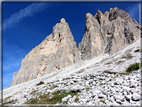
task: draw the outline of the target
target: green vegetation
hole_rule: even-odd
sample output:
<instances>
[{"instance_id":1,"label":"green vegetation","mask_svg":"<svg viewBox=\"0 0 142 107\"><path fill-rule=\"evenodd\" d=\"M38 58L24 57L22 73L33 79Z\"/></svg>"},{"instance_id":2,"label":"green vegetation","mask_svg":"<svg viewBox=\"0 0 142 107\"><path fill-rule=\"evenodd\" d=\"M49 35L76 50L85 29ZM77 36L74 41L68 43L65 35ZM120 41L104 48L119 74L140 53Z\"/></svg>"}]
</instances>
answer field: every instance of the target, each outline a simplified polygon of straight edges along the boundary
<instances>
[{"instance_id":1,"label":"green vegetation","mask_svg":"<svg viewBox=\"0 0 142 107\"><path fill-rule=\"evenodd\" d=\"M41 99L39 99L35 98L30 100L30 101L24 103L27 104L52 104L61 103L62 102L62 98L67 97L65 96L71 95L73 98L73 96L78 94L80 91L70 92L60 91L56 91L58 92L53 93L53 95L51 99L49 94L45 95L40 95L40 97L39 98Z\"/></svg>"},{"instance_id":2,"label":"green vegetation","mask_svg":"<svg viewBox=\"0 0 142 107\"><path fill-rule=\"evenodd\" d=\"M45 83L43 81L39 81L41 82L36 85L41 85Z\"/></svg>"},{"instance_id":3,"label":"green vegetation","mask_svg":"<svg viewBox=\"0 0 142 107\"><path fill-rule=\"evenodd\" d=\"M5 102L4 100L3 104L14 104L19 100L17 99L13 100L6 102L8 101Z\"/></svg>"},{"instance_id":4,"label":"green vegetation","mask_svg":"<svg viewBox=\"0 0 142 107\"><path fill-rule=\"evenodd\" d=\"M133 52L141 52L142 54L142 49L138 49Z\"/></svg>"},{"instance_id":5,"label":"green vegetation","mask_svg":"<svg viewBox=\"0 0 142 107\"><path fill-rule=\"evenodd\" d=\"M124 55L120 58L123 59L128 59L126 60L131 59L134 57L130 54L125 54L127 55Z\"/></svg>"},{"instance_id":6,"label":"green vegetation","mask_svg":"<svg viewBox=\"0 0 142 107\"><path fill-rule=\"evenodd\" d=\"M102 94L106 95L106 93L102 92Z\"/></svg>"},{"instance_id":7,"label":"green vegetation","mask_svg":"<svg viewBox=\"0 0 142 107\"><path fill-rule=\"evenodd\" d=\"M120 76L125 75L129 75L131 73L125 72L124 73L120 73L119 72Z\"/></svg>"},{"instance_id":8,"label":"green vegetation","mask_svg":"<svg viewBox=\"0 0 142 107\"><path fill-rule=\"evenodd\" d=\"M117 64L119 64L125 61L119 61L117 62L115 63Z\"/></svg>"},{"instance_id":9,"label":"green vegetation","mask_svg":"<svg viewBox=\"0 0 142 107\"><path fill-rule=\"evenodd\" d=\"M35 90L30 93L31 94L35 95L37 92L37 90ZM25 96L25 95L24 94L24 96Z\"/></svg>"},{"instance_id":10,"label":"green vegetation","mask_svg":"<svg viewBox=\"0 0 142 107\"><path fill-rule=\"evenodd\" d=\"M76 73L82 73L84 70L85 69L81 69L81 70Z\"/></svg>"},{"instance_id":11,"label":"green vegetation","mask_svg":"<svg viewBox=\"0 0 142 107\"><path fill-rule=\"evenodd\" d=\"M11 104L14 104L19 100L17 99L14 100L13 101L12 99Z\"/></svg>"},{"instance_id":12,"label":"green vegetation","mask_svg":"<svg viewBox=\"0 0 142 107\"><path fill-rule=\"evenodd\" d=\"M51 90L59 86L55 85L54 85L49 88Z\"/></svg>"},{"instance_id":13,"label":"green vegetation","mask_svg":"<svg viewBox=\"0 0 142 107\"><path fill-rule=\"evenodd\" d=\"M99 86L104 85L103 83L100 83Z\"/></svg>"},{"instance_id":14,"label":"green vegetation","mask_svg":"<svg viewBox=\"0 0 142 107\"><path fill-rule=\"evenodd\" d=\"M15 104L17 101L17 99L9 101L8 101L12 96L17 94L19 92L17 92L12 95L4 99L3 102L5 104Z\"/></svg>"},{"instance_id":15,"label":"green vegetation","mask_svg":"<svg viewBox=\"0 0 142 107\"><path fill-rule=\"evenodd\" d=\"M49 84L53 84L55 82L48 82L50 83L46 83Z\"/></svg>"},{"instance_id":16,"label":"green vegetation","mask_svg":"<svg viewBox=\"0 0 142 107\"><path fill-rule=\"evenodd\" d=\"M8 96L10 97L5 98L3 102L6 103L8 99L9 100L12 96Z\"/></svg>"},{"instance_id":17,"label":"green vegetation","mask_svg":"<svg viewBox=\"0 0 142 107\"><path fill-rule=\"evenodd\" d=\"M105 101L101 99L99 102L105 103Z\"/></svg>"},{"instance_id":18,"label":"green vegetation","mask_svg":"<svg viewBox=\"0 0 142 107\"><path fill-rule=\"evenodd\" d=\"M125 75L130 75L128 74L133 73L131 72L137 70L141 67L140 66L139 67L140 63L134 63L136 64L132 64L127 68L126 72L122 73L116 72L111 72L107 70L104 71L104 73L112 74L116 75L114 74L120 74L120 76ZM101 82L100 85L103 85Z\"/></svg>"},{"instance_id":19,"label":"green vegetation","mask_svg":"<svg viewBox=\"0 0 142 107\"><path fill-rule=\"evenodd\" d=\"M136 64L132 64L127 68L126 72L131 73L131 72L139 69L140 68L139 65L141 63L134 63Z\"/></svg>"},{"instance_id":20,"label":"green vegetation","mask_svg":"<svg viewBox=\"0 0 142 107\"><path fill-rule=\"evenodd\" d=\"M69 76L68 78L64 78L63 80L70 80Z\"/></svg>"},{"instance_id":21,"label":"green vegetation","mask_svg":"<svg viewBox=\"0 0 142 107\"><path fill-rule=\"evenodd\" d=\"M127 72L123 73L115 72L111 72L106 70L106 71L103 72L105 73L112 74L116 75L114 74L120 74L120 76L125 75L129 75L129 73ZM102 85L101 83L100 85Z\"/></svg>"},{"instance_id":22,"label":"green vegetation","mask_svg":"<svg viewBox=\"0 0 142 107\"><path fill-rule=\"evenodd\" d=\"M86 91L88 91L92 88L86 88Z\"/></svg>"},{"instance_id":23,"label":"green vegetation","mask_svg":"<svg viewBox=\"0 0 142 107\"><path fill-rule=\"evenodd\" d=\"M108 62L104 65L108 65L113 63L112 62Z\"/></svg>"},{"instance_id":24,"label":"green vegetation","mask_svg":"<svg viewBox=\"0 0 142 107\"><path fill-rule=\"evenodd\" d=\"M79 98L77 96L75 99L75 102L79 101Z\"/></svg>"},{"instance_id":25,"label":"green vegetation","mask_svg":"<svg viewBox=\"0 0 142 107\"><path fill-rule=\"evenodd\" d=\"M25 102L25 104L38 104L38 99L36 98L32 98L29 102Z\"/></svg>"},{"instance_id":26,"label":"green vegetation","mask_svg":"<svg viewBox=\"0 0 142 107\"><path fill-rule=\"evenodd\" d=\"M104 73L113 74L114 74L114 75L118 73L116 72L111 72L107 70L105 70Z\"/></svg>"}]
</instances>

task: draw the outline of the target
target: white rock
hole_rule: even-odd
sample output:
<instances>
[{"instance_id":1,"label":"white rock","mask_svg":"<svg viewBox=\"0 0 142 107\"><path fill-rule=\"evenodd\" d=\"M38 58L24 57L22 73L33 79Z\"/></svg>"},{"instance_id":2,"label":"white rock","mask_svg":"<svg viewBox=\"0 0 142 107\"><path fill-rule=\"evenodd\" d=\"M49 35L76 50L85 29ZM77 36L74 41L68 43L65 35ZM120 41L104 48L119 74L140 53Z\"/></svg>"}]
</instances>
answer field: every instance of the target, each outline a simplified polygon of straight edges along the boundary
<instances>
[{"instance_id":1,"label":"white rock","mask_svg":"<svg viewBox=\"0 0 142 107\"><path fill-rule=\"evenodd\" d=\"M101 93L98 95L98 98L102 98L106 99L106 95L105 95Z\"/></svg>"},{"instance_id":2,"label":"white rock","mask_svg":"<svg viewBox=\"0 0 142 107\"><path fill-rule=\"evenodd\" d=\"M130 102L130 101L132 97L131 95L126 95L125 97L128 102Z\"/></svg>"},{"instance_id":3,"label":"white rock","mask_svg":"<svg viewBox=\"0 0 142 107\"><path fill-rule=\"evenodd\" d=\"M136 93L135 92L132 96L132 100L135 101L139 101L140 99L140 95Z\"/></svg>"},{"instance_id":4,"label":"white rock","mask_svg":"<svg viewBox=\"0 0 142 107\"><path fill-rule=\"evenodd\" d=\"M67 95L69 96L62 98L62 102L67 101L70 97L71 99L71 95Z\"/></svg>"},{"instance_id":5,"label":"white rock","mask_svg":"<svg viewBox=\"0 0 142 107\"><path fill-rule=\"evenodd\" d=\"M51 89L51 93L52 93L56 92L60 89L57 87L52 90Z\"/></svg>"}]
</instances>

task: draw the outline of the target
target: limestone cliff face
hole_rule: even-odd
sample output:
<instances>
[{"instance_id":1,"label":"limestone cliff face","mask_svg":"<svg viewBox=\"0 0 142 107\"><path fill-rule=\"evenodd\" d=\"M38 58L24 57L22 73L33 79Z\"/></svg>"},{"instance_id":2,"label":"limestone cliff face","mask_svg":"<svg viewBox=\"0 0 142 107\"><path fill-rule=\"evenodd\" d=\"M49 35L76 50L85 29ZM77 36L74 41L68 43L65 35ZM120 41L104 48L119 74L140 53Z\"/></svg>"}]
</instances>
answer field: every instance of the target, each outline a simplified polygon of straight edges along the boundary
<instances>
[{"instance_id":1,"label":"limestone cliff face","mask_svg":"<svg viewBox=\"0 0 142 107\"><path fill-rule=\"evenodd\" d=\"M140 25L135 21L137 20L132 20L128 13L120 9L116 8L111 8L109 13L107 10L104 14L104 15L100 12L102 11L98 11L94 17L89 13L86 14L86 20L85 33L83 37L82 41L79 45L79 50L81 53L81 57L83 60L90 59L97 56L102 53L107 53L111 55L111 54L115 53L132 43L139 39L140 35Z\"/></svg>"},{"instance_id":2,"label":"limestone cliff face","mask_svg":"<svg viewBox=\"0 0 142 107\"><path fill-rule=\"evenodd\" d=\"M120 9L116 8L111 8L109 12L107 10L103 15L101 11L98 11L95 16L89 13L86 14L86 18L85 33L83 37L82 41L79 45L79 47L77 50L76 43L73 37L68 24L63 17L60 22L61 23L57 23L53 28L53 29L52 33L43 40L43 42L29 52L29 54L22 60L21 67L18 73L16 71L13 75L13 80L11 86L13 86L33 79L37 78L46 74L60 69L73 64L82 60L87 60L95 57L103 53L107 53L111 55L126 47L127 46L132 43L139 39L140 35L140 30L142 30L142 28L138 23L136 20L132 20L128 13Z\"/></svg>"},{"instance_id":3,"label":"limestone cliff face","mask_svg":"<svg viewBox=\"0 0 142 107\"><path fill-rule=\"evenodd\" d=\"M58 70L62 68L73 64L77 62L81 61L80 54L76 46L76 42L75 42L69 27L68 22L67 24L64 18L62 18L59 24L58 22L53 28L53 32L43 40L41 44L40 44L29 52L23 60L22 59L21 67L18 73L15 72L13 75L13 80L11 86L12 86L28 81L39 77L51 72Z\"/></svg>"}]
</instances>

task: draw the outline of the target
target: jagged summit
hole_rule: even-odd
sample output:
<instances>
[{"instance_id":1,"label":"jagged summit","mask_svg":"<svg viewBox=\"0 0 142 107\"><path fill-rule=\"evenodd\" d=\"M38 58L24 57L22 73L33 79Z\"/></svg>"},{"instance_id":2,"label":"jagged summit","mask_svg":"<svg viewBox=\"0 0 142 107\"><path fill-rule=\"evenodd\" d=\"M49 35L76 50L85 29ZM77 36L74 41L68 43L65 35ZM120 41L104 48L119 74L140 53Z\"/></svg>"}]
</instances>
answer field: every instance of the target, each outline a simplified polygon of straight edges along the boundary
<instances>
[{"instance_id":1,"label":"jagged summit","mask_svg":"<svg viewBox=\"0 0 142 107\"><path fill-rule=\"evenodd\" d=\"M66 21L63 17L60 21L61 23L65 23Z\"/></svg>"},{"instance_id":2,"label":"jagged summit","mask_svg":"<svg viewBox=\"0 0 142 107\"><path fill-rule=\"evenodd\" d=\"M123 19L127 22L131 22L132 24L132 20L129 14L123 10L120 9L116 7L117 8L114 8L110 9L109 17L109 21L116 20L119 16L122 20Z\"/></svg>"},{"instance_id":3,"label":"jagged summit","mask_svg":"<svg viewBox=\"0 0 142 107\"><path fill-rule=\"evenodd\" d=\"M79 51L81 52L81 56L82 60L90 59L97 56L102 53L107 53L111 55L115 53L132 43L139 39L140 35L140 28L141 28L138 23L134 19L132 22L132 20L128 13L123 10L120 9L116 7L114 8L110 8L110 12L106 11L103 15L99 9L94 18L92 14L88 13L86 14L86 18L85 33L83 37L82 41L79 45Z\"/></svg>"},{"instance_id":4,"label":"jagged summit","mask_svg":"<svg viewBox=\"0 0 142 107\"><path fill-rule=\"evenodd\" d=\"M139 39L140 35L141 26L138 24L136 20L132 20L128 13L123 10L119 9L117 7L115 8L111 8L109 12L107 11L103 14L99 9L98 11L94 16L90 13L86 13L86 18L85 33L81 42L79 45L78 50L76 44L76 43L73 36L68 24L64 18L61 18L60 23L57 23L53 28L52 33L43 40L41 44L40 44L30 51L22 61L21 67L18 73L14 72L13 77L12 86L40 77L47 74L48 73L59 70L60 69L84 60L88 60L93 58L96 57L101 54L106 54L104 53L111 55L121 50L130 44L131 44Z\"/></svg>"},{"instance_id":5,"label":"jagged summit","mask_svg":"<svg viewBox=\"0 0 142 107\"><path fill-rule=\"evenodd\" d=\"M62 68L73 64L77 62L81 61L80 54L76 46L76 42L74 40L73 36L71 32L68 23L64 20L66 19L62 18L61 21L54 26L53 29L52 33L48 36L46 37L44 41L36 47L30 51L22 61L21 67L18 73L14 72L13 77L12 86L28 81L39 77L51 72L58 70Z\"/></svg>"}]
</instances>

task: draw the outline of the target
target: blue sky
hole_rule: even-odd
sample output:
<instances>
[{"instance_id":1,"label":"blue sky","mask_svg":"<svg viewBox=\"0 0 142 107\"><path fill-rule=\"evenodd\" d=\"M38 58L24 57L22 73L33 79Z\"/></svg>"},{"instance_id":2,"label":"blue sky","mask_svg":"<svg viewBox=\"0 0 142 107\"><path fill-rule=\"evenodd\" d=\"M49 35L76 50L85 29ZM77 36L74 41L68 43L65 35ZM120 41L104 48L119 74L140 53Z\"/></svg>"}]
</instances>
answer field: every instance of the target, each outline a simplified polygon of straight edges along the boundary
<instances>
[{"instance_id":1,"label":"blue sky","mask_svg":"<svg viewBox=\"0 0 142 107\"><path fill-rule=\"evenodd\" d=\"M13 77L13 73L19 71L21 64L22 59L35 47L41 43L48 35L52 33L52 29L55 24L60 22L60 18L65 18L67 23L68 23L74 37L74 40L78 43L76 44L80 43L83 37L85 30L86 13L90 13L94 16L98 10L102 11L103 14L105 11L109 11L111 7L112 8L117 7L129 13L132 18L132 19L136 19L139 23L139 3L4 3L2 4L3 8L3 15L2 13L3 21L3 87L4 89L7 85L8 87L11 85Z\"/></svg>"}]
</instances>

